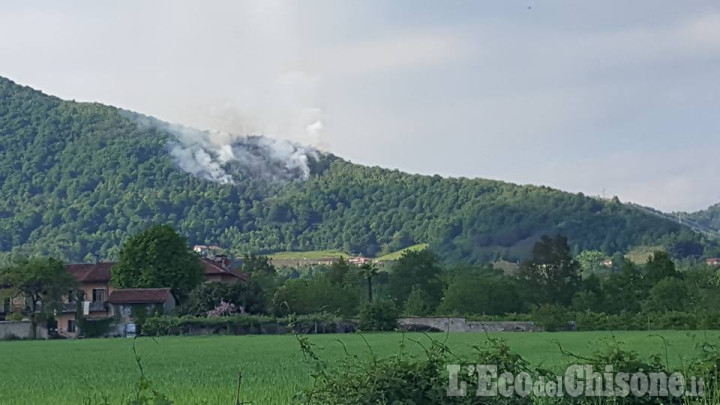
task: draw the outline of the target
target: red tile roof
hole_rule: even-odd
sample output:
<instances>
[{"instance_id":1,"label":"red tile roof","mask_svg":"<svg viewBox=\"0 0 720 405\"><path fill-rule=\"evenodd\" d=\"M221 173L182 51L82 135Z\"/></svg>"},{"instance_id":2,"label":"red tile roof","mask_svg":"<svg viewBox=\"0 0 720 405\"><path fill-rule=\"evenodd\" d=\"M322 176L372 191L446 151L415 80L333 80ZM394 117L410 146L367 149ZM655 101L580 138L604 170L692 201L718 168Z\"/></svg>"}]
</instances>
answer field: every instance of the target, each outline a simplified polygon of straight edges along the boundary
<instances>
[{"instance_id":1,"label":"red tile roof","mask_svg":"<svg viewBox=\"0 0 720 405\"><path fill-rule=\"evenodd\" d=\"M71 264L66 266L67 271L71 273L79 282L109 282L111 278L110 268L116 263L110 262L112 263L102 262L104 263L88 264Z\"/></svg>"},{"instance_id":2,"label":"red tile roof","mask_svg":"<svg viewBox=\"0 0 720 405\"><path fill-rule=\"evenodd\" d=\"M163 303L167 301L171 294L170 288L134 288L132 289L116 289L111 292L108 301L112 304L136 304L159 303Z\"/></svg>"},{"instance_id":3,"label":"red tile roof","mask_svg":"<svg viewBox=\"0 0 720 405\"><path fill-rule=\"evenodd\" d=\"M201 261L203 265L204 269L204 273L206 276L225 275L237 278L243 281L248 281L249 277L247 274L235 271L231 269L226 269L222 268L219 264L210 259L203 258Z\"/></svg>"}]
</instances>

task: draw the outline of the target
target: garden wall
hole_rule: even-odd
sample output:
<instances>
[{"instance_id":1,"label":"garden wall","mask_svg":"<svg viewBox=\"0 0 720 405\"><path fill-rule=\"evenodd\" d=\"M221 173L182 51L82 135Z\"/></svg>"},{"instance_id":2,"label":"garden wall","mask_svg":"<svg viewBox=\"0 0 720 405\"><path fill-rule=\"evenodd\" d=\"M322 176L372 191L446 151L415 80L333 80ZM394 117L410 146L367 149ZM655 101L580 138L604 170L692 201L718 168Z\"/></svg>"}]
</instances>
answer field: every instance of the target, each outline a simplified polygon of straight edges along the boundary
<instances>
[{"instance_id":1,"label":"garden wall","mask_svg":"<svg viewBox=\"0 0 720 405\"><path fill-rule=\"evenodd\" d=\"M469 321L465 318L457 317L407 317L398 319L398 325L401 329L412 330L429 330L445 332L528 332L540 331L541 329L532 322L518 321Z\"/></svg>"},{"instance_id":2,"label":"garden wall","mask_svg":"<svg viewBox=\"0 0 720 405\"><path fill-rule=\"evenodd\" d=\"M15 339L27 339L31 338L31 321L0 321L0 340ZM48 336L47 329L38 326L37 331L37 339L47 339Z\"/></svg>"}]
</instances>

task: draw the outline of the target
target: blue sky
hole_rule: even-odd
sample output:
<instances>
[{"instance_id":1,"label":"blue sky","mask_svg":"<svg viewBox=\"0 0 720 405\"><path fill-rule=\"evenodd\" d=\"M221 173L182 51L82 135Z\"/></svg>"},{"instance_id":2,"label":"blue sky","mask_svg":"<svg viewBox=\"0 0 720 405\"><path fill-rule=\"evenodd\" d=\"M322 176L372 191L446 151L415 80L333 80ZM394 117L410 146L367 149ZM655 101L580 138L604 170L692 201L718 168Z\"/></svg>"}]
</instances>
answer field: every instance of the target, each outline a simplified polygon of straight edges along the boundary
<instances>
[{"instance_id":1,"label":"blue sky","mask_svg":"<svg viewBox=\"0 0 720 405\"><path fill-rule=\"evenodd\" d=\"M0 75L64 98L112 104L182 124L239 133L260 133L316 145L353 161L419 173L491 178L521 183L543 184L593 195L606 194L668 210L698 210L720 201L720 192L713 181L720 168L720 3L713 1L613 1L591 2L557 1L262 1L252 2L65 2L4 2L0 7Z\"/></svg>"}]
</instances>

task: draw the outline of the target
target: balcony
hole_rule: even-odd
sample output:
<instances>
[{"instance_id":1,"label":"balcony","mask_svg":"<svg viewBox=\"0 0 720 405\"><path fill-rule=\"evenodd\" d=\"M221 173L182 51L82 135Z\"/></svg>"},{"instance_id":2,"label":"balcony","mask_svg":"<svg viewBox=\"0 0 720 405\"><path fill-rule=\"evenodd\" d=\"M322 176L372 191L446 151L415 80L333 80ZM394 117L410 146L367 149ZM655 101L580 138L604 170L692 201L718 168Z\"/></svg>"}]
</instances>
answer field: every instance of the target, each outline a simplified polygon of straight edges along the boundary
<instances>
[{"instance_id":1,"label":"balcony","mask_svg":"<svg viewBox=\"0 0 720 405\"><path fill-rule=\"evenodd\" d=\"M91 301L89 303L89 313L96 312L105 312L108 310L109 306L107 302ZM78 304L74 302L70 303L65 303L63 309L63 313L72 313L76 312L78 308ZM84 306L81 304L79 309L83 310Z\"/></svg>"}]
</instances>

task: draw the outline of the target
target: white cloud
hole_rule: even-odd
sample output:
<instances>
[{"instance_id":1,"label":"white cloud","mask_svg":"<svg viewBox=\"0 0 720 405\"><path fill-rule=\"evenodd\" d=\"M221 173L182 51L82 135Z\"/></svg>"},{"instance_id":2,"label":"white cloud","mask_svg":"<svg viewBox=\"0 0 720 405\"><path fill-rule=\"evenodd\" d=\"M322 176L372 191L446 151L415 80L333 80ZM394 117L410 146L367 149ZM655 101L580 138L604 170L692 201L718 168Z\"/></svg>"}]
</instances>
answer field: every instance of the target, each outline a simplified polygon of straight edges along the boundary
<instances>
[{"instance_id":1,"label":"white cloud","mask_svg":"<svg viewBox=\"0 0 720 405\"><path fill-rule=\"evenodd\" d=\"M455 63L466 49L462 36L439 33L409 33L394 37L348 44L318 50L312 59L314 68L329 74L343 76L380 74L394 73L405 70L416 70L446 64Z\"/></svg>"}]
</instances>

